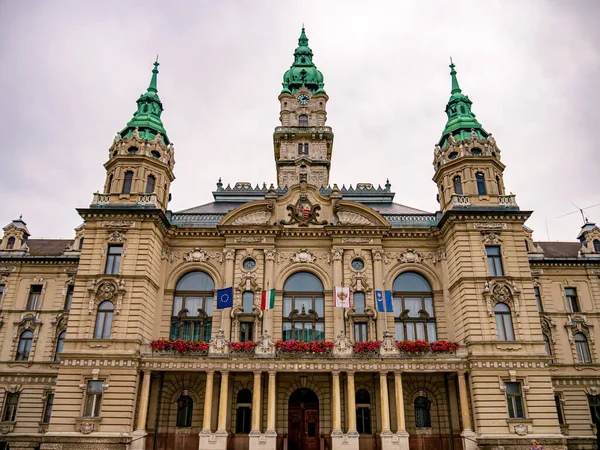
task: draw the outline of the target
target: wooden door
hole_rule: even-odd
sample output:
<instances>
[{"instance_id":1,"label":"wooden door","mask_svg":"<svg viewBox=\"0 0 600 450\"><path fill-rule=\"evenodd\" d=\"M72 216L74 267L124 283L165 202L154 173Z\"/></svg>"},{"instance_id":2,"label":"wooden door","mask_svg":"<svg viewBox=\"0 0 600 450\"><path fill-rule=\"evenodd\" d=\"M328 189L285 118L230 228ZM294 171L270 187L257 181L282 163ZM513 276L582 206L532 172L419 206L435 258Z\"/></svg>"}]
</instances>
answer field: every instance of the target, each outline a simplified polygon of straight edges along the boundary
<instances>
[{"instance_id":1,"label":"wooden door","mask_svg":"<svg viewBox=\"0 0 600 450\"><path fill-rule=\"evenodd\" d=\"M319 413L317 409L304 409L302 406L298 407L290 408L289 412L288 439L288 450L319 450L320 446L319 423Z\"/></svg>"},{"instance_id":2,"label":"wooden door","mask_svg":"<svg viewBox=\"0 0 600 450\"><path fill-rule=\"evenodd\" d=\"M300 450L319 450L320 447L319 442L319 414L318 410L304 410L304 440L305 438L304 447Z\"/></svg>"}]
</instances>

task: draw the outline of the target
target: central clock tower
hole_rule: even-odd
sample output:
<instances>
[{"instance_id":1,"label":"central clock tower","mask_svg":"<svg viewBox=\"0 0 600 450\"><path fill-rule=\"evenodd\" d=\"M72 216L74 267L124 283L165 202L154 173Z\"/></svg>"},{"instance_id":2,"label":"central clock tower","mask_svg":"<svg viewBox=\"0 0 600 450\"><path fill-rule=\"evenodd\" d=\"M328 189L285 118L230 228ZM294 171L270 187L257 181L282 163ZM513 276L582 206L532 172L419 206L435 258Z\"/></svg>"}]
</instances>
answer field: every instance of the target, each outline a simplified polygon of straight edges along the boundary
<instances>
[{"instance_id":1,"label":"central clock tower","mask_svg":"<svg viewBox=\"0 0 600 450\"><path fill-rule=\"evenodd\" d=\"M327 116L326 109L328 97L324 89L323 76L312 60L313 54L303 27L294 56L294 62L283 78L283 88L278 98L280 102L280 118L281 126L276 127L274 133L274 151L277 170L277 180L280 187L290 186L303 182L319 187L328 186L333 137L332 128L325 125Z\"/></svg>"}]
</instances>

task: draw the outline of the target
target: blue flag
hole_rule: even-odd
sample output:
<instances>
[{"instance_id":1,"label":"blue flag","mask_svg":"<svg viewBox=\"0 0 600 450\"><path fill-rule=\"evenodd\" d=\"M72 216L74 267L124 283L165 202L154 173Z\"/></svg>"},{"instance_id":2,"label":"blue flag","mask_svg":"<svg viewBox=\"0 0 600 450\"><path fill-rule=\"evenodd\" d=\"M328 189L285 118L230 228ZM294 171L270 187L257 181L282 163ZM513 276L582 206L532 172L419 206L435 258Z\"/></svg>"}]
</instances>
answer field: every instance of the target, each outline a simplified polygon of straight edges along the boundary
<instances>
[{"instance_id":1,"label":"blue flag","mask_svg":"<svg viewBox=\"0 0 600 450\"><path fill-rule=\"evenodd\" d=\"M376 290L376 296L377 310L380 312L392 312L393 310L392 295L392 291L384 291Z\"/></svg>"},{"instance_id":2,"label":"blue flag","mask_svg":"<svg viewBox=\"0 0 600 450\"><path fill-rule=\"evenodd\" d=\"M233 291L232 287L217 290L217 306L216 304L217 309L231 308L233 305Z\"/></svg>"}]
</instances>

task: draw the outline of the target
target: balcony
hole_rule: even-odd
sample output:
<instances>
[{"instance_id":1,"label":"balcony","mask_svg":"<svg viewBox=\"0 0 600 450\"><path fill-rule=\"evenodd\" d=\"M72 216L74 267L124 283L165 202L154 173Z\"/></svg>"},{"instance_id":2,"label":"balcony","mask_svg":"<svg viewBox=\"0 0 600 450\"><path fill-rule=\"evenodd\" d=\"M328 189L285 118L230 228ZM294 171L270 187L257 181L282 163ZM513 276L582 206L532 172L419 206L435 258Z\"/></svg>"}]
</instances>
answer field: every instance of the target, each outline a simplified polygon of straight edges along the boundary
<instances>
[{"instance_id":1,"label":"balcony","mask_svg":"<svg viewBox=\"0 0 600 450\"><path fill-rule=\"evenodd\" d=\"M467 207L471 206L471 204L469 196L465 195L452 194L451 199L451 203L453 207Z\"/></svg>"},{"instance_id":2,"label":"balcony","mask_svg":"<svg viewBox=\"0 0 600 450\"><path fill-rule=\"evenodd\" d=\"M97 192L93 194L93 200L90 206L93 207L100 207L115 204L122 204L142 206L145 207L150 206L157 207L159 204L157 193L145 194L105 194Z\"/></svg>"},{"instance_id":3,"label":"balcony","mask_svg":"<svg viewBox=\"0 0 600 450\"><path fill-rule=\"evenodd\" d=\"M331 127L327 126L310 127L310 126L305 127L295 126L280 126L275 128L274 134L308 134L306 133L315 134L333 134Z\"/></svg>"},{"instance_id":4,"label":"balcony","mask_svg":"<svg viewBox=\"0 0 600 450\"><path fill-rule=\"evenodd\" d=\"M509 207L516 207L518 206L516 202L515 195L513 194L509 194L511 195L499 195L498 200L499 198L499 204L500 206Z\"/></svg>"}]
</instances>

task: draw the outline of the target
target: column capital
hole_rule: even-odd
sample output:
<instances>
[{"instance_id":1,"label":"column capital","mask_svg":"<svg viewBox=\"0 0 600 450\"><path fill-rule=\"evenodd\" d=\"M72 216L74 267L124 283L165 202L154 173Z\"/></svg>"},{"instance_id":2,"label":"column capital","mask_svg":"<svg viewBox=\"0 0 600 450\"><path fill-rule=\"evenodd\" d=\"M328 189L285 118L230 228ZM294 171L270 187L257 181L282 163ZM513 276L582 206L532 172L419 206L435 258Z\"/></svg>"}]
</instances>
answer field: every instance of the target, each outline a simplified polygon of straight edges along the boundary
<instances>
[{"instance_id":1,"label":"column capital","mask_svg":"<svg viewBox=\"0 0 600 450\"><path fill-rule=\"evenodd\" d=\"M143 372L144 376L149 375L153 372L151 371L153 370L149 369L144 368L143 370L142 368L142 374Z\"/></svg>"},{"instance_id":2,"label":"column capital","mask_svg":"<svg viewBox=\"0 0 600 450\"><path fill-rule=\"evenodd\" d=\"M387 376L389 372L390 371L384 370L379 372L380 377L387 377Z\"/></svg>"},{"instance_id":3,"label":"column capital","mask_svg":"<svg viewBox=\"0 0 600 450\"><path fill-rule=\"evenodd\" d=\"M228 376L230 372L229 370L222 370L218 371L220 372L222 376Z\"/></svg>"},{"instance_id":4,"label":"column capital","mask_svg":"<svg viewBox=\"0 0 600 450\"><path fill-rule=\"evenodd\" d=\"M213 370L207 370L205 371L207 375L212 375L210 376L214 375L215 371Z\"/></svg>"},{"instance_id":5,"label":"column capital","mask_svg":"<svg viewBox=\"0 0 600 450\"><path fill-rule=\"evenodd\" d=\"M347 370L346 372L347 376L354 376L356 372L357 371L351 370Z\"/></svg>"},{"instance_id":6,"label":"column capital","mask_svg":"<svg viewBox=\"0 0 600 450\"><path fill-rule=\"evenodd\" d=\"M331 371L332 376L339 377L341 372L342 371L337 370L339 371Z\"/></svg>"},{"instance_id":7,"label":"column capital","mask_svg":"<svg viewBox=\"0 0 600 450\"><path fill-rule=\"evenodd\" d=\"M262 375L263 371L261 370L254 370L253 373L255 376L257 375L261 376L259 375Z\"/></svg>"},{"instance_id":8,"label":"column capital","mask_svg":"<svg viewBox=\"0 0 600 450\"><path fill-rule=\"evenodd\" d=\"M274 377L277 373L277 371L273 370L269 370L268 373L270 377Z\"/></svg>"},{"instance_id":9,"label":"column capital","mask_svg":"<svg viewBox=\"0 0 600 450\"><path fill-rule=\"evenodd\" d=\"M459 375L463 376L469 372L466 370L459 370L457 371L458 375Z\"/></svg>"}]
</instances>

